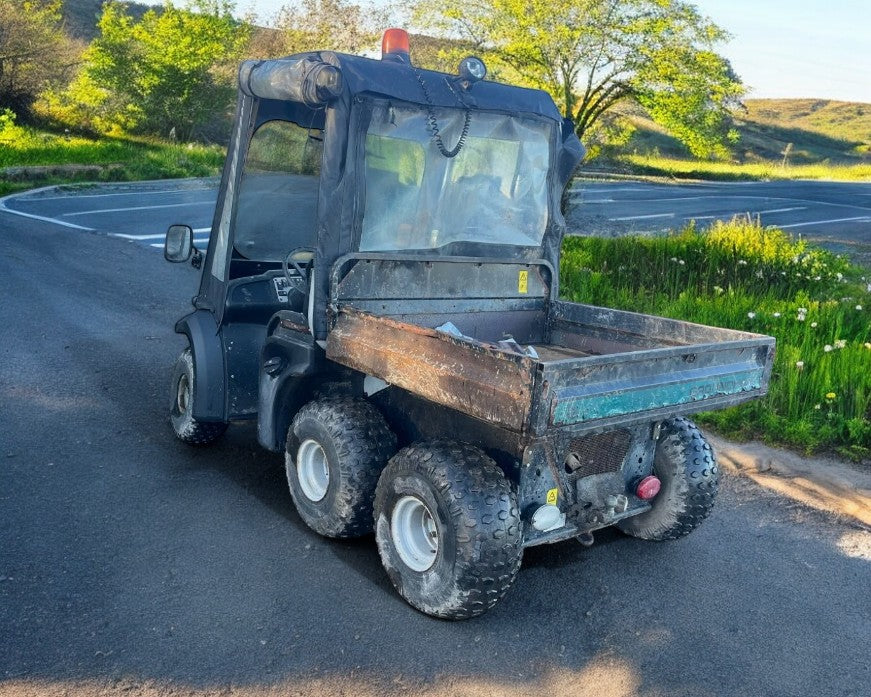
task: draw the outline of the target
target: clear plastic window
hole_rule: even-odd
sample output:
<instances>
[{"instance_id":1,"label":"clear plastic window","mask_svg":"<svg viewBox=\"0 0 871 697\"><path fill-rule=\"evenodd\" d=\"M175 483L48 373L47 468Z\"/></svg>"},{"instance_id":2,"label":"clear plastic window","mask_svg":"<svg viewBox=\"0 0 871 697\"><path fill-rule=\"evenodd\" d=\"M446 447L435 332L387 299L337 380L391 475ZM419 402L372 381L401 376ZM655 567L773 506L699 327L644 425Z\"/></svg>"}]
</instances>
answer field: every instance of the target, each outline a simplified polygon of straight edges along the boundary
<instances>
[{"instance_id":1,"label":"clear plastic window","mask_svg":"<svg viewBox=\"0 0 871 697\"><path fill-rule=\"evenodd\" d=\"M438 248L456 242L470 242L537 247L541 242L548 221L548 174L552 125L536 119L473 111L465 144L454 158L444 157L432 139L425 108L375 104L366 140L365 161L366 194L360 249L366 251ZM446 149L454 148L464 128L465 111L454 109L432 109Z\"/></svg>"},{"instance_id":2,"label":"clear plastic window","mask_svg":"<svg viewBox=\"0 0 871 697\"><path fill-rule=\"evenodd\" d=\"M236 251L245 258L263 261L279 261L291 250L300 247L313 247L316 242L318 194L323 148L323 131L303 127L291 121L270 121L257 128L250 141L238 194L234 244Z\"/></svg>"}]
</instances>

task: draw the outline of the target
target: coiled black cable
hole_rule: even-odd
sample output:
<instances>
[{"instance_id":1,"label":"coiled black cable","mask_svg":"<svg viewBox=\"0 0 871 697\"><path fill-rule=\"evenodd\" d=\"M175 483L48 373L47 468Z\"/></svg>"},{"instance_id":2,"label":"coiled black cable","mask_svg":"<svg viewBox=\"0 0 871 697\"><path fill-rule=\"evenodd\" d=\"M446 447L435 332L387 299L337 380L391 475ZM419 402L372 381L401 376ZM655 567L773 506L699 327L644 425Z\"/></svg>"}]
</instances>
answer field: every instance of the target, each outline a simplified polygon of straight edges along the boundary
<instances>
[{"instance_id":1,"label":"coiled black cable","mask_svg":"<svg viewBox=\"0 0 871 697\"><path fill-rule=\"evenodd\" d=\"M435 143L440 153L447 158L452 158L459 154L465 143L470 128L471 118L471 111L467 106L465 110L464 125L460 136L454 148L449 150L445 147L434 111L434 105L427 87L419 70L413 68L418 81L427 104L427 124L432 135L432 139Z\"/></svg>"}]
</instances>

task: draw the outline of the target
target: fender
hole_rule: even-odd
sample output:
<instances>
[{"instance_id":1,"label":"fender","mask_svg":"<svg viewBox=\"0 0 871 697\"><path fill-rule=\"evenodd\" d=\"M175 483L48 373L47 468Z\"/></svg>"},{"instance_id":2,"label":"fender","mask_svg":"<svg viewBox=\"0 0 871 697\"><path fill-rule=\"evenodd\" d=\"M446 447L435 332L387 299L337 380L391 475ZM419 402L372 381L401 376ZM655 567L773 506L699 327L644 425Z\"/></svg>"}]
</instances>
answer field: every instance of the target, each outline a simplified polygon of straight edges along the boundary
<instances>
[{"instance_id":1,"label":"fender","mask_svg":"<svg viewBox=\"0 0 871 697\"><path fill-rule=\"evenodd\" d=\"M195 374L192 416L199 421L226 421L226 390L223 346L216 322L212 313L206 310L196 310L177 321L175 331L187 337L193 354Z\"/></svg>"},{"instance_id":2,"label":"fender","mask_svg":"<svg viewBox=\"0 0 871 697\"><path fill-rule=\"evenodd\" d=\"M324 352L316 343L311 334L282 327L275 317L268 327L268 335L261 354L259 385L258 426L258 440L263 447L276 452L283 451L288 427L293 416L301 405L311 398L313 388L318 382L318 373L324 372L326 360ZM278 315L297 315L301 318L297 313L283 312Z\"/></svg>"}]
</instances>

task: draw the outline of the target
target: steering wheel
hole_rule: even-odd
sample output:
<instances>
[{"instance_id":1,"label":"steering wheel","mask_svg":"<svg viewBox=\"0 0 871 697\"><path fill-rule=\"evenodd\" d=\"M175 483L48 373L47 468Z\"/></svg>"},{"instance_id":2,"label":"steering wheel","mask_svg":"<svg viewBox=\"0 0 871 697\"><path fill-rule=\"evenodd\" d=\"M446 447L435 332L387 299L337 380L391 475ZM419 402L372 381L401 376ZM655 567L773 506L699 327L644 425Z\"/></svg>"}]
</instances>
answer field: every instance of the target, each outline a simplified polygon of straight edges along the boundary
<instances>
[{"instance_id":1,"label":"steering wheel","mask_svg":"<svg viewBox=\"0 0 871 697\"><path fill-rule=\"evenodd\" d=\"M290 251L284 258L282 262L282 267L284 274L292 288L303 295L307 294L308 288L308 272L307 267L313 260L316 250L309 247L299 247ZM291 274L291 269L296 273Z\"/></svg>"}]
</instances>

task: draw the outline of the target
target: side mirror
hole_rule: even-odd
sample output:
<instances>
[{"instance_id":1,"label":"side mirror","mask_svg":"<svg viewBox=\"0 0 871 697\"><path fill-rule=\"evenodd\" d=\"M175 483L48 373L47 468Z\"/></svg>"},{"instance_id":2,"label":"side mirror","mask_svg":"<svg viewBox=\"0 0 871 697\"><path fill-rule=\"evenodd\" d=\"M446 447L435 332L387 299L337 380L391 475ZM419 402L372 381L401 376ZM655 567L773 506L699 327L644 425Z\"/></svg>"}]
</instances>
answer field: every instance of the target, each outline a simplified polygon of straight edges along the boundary
<instances>
[{"instance_id":1,"label":"side mirror","mask_svg":"<svg viewBox=\"0 0 871 697\"><path fill-rule=\"evenodd\" d=\"M194 250L193 243L193 231L190 226L176 224L169 227L166 234L164 249L164 256L166 260L175 263L186 262L190 257Z\"/></svg>"}]
</instances>

